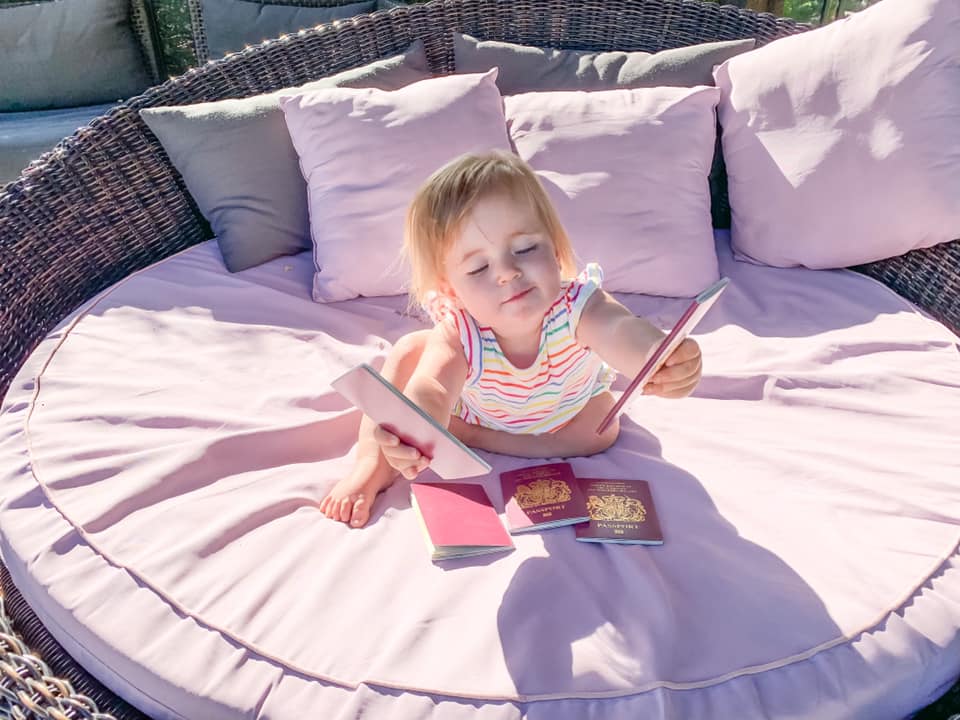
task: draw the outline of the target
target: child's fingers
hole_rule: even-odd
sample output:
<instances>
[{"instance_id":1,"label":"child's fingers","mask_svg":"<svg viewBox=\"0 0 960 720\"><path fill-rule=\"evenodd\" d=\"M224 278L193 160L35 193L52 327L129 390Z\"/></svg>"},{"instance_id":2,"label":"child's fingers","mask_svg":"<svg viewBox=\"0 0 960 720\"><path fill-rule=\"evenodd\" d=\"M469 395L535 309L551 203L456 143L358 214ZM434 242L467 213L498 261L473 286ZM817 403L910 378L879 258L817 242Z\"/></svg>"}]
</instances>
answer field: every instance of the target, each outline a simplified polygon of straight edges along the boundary
<instances>
[{"instance_id":1,"label":"child's fingers","mask_svg":"<svg viewBox=\"0 0 960 720\"><path fill-rule=\"evenodd\" d=\"M403 444L396 447L383 448L383 453L397 460L416 461L422 456L416 448Z\"/></svg>"},{"instance_id":2,"label":"child's fingers","mask_svg":"<svg viewBox=\"0 0 960 720\"><path fill-rule=\"evenodd\" d=\"M379 424L374 430L374 439L380 446L389 447L401 445L399 438Z\"/></svg>"},{"instance_id":3,"label":"child's fingers","mask_svg":"<svg viewBox=\"0 0 960 720\"><path fill-rule=\"evenodd\" d=\"M374 438L381 448L381 451L386 455L398 459L416 459L420 457L420 453L416 448L401 442L397 436L380 426L374 429Z\"/></svg>"},{"instance_id":4,"label":"child's fingers","mask_svg":"<svg viewBox=\"0 0 960 720\"><path fill-rule=\"evenodd\" d=\"M423 471L429 464L429 459L421 456L415 463L407 465L401 471L405 478L411 480L416 478L422 470Z\"/></svg>"},{"instance_id":5,"label":"child's fingers","mask_svg":"<svg viewBox=\"0 0 960 720\"><path fill-rule=\"evenodd\" d=\"M644 389L644 394L653 395L665 398L680 398L688 396L696 387L698 381L687 381L689 382L662 384L648 384Z\"/></svg>"},{"instance_id":6,"label":"child's fingers","mask_svg":"<svg viewBox=\"0 0 960 720\"><path fill-rule=\"evenodd\" d=\"M383 453L385 458L390 465L408 479L413 479L424 469L429 465L430 460L421 454L414 448L402 444L399 448L384 448Z\"/></svg>"},{"instance_id":7,"label":"child's fingers","mask_svg":"<svg viewBox=\"0 0 960 720\"><path fill-rule=\"evenodd\" d=\"M651 382L659 385L678 384L684 383L699 377L702 371L701 360L699 356L695 358L669 367L665 366L660 368L651 379Z\"/></svg>"},{"instance_id":8,"label":"child's fingers","mask_svg":"<svg viewBox=\"0 0 960 720\"><path fill-rule=\"evenodd\" d=\"M677 347L666 360L664 364L665 367L670 367L690 361L700 357L701 353L699 346L692 338L685 338Z\"/></svg>"}]
</instances>

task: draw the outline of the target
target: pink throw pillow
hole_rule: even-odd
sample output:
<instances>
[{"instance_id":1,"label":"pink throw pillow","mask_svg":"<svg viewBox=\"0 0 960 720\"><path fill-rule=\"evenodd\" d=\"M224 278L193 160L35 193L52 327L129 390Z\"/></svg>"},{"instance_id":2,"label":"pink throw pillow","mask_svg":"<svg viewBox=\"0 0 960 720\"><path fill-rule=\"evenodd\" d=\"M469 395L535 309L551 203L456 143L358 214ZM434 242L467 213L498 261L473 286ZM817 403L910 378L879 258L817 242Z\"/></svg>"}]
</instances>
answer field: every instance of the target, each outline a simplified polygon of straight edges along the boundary
<instances>
[{"instance_id":1,"label":"pink throw pillow","mask_svg":"<svg viewBox=\"0 0 960 720\"><path fill-rule=\"evenodd\" d=\"M605 290L671 296L693 296L718 279L718 264L711 224L711 200L708 180L715 144L715 109L720 93L716 88L699 86L690 88L666 87L599 91L535 92L504 97L509 133L518 154L532 165L553 200L581 263L597 261L603 269Z\"/></svg>"},{"instance_id":2,"label":"pink throw pillow","mask_svg":"<svg viewBox=\"0 0 960 720\"><path fill-rule=\"evenodd\" d=\"M782 39L723 63L713 73L723 94L719 110L732 213L732 244L739 257L774 266L841 267L886 258L960 237L960 0L883 0L876 5L823 28Z\"/></svg>"},{"instance_id":3,"label":"pink throw pillow","mask_svg":"<svg viewBox=\"0 0 960 720\"><path fill-rule=\"evenodd\" d=\"M509 150L501 97L495 83L497 70L481 74L452 75L424 80L398 90L327 88L281 97L280 102L308 189L308 204L315 265L313 298L320 303L360 297L403 294L408 274L400 261L405 212L417 188L433 171L460 154L496 148Z\"/></svg>"}]
</instances>

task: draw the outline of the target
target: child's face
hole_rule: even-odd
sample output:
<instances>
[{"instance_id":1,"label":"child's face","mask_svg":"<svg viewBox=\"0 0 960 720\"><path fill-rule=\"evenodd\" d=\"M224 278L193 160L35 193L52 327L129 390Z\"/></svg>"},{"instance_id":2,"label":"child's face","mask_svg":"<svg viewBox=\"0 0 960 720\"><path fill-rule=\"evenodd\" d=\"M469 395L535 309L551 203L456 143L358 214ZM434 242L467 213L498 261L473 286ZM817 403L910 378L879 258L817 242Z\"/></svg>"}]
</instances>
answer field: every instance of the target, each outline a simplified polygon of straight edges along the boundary
<instances>
[{"instance_id":1,"label":"child's face","mask_svg":"<svg viewBox=\"0 0 960 720\"><path fill-rule=\"evenodd\" d=\"M444 264L445 278L443 289L459 299L465 309L483 326L489 326L500 335L515 335L526 332L539 332L544 314L556 299L561 289L561 272L553 242L530 203L498 192L481 198L467 217L446 256Z\"/></svg>"}]
</instances>

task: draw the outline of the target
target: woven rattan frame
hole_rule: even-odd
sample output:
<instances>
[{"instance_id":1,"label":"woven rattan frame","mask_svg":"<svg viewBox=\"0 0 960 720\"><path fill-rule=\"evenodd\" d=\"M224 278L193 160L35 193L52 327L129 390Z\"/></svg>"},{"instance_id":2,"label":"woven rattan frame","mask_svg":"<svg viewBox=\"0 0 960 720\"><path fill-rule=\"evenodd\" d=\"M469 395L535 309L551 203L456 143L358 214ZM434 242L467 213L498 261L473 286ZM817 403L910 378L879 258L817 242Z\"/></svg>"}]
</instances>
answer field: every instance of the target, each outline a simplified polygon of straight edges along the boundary
<instances>
[{"instance_id":1,"label":"woven rattan frame","mask_svg":"<svg viewBox=\"0 0 960 720\"><path fill-rule=\"evenodd\" d=\"M192 31L195 53L198 65L207 62L210 58L202 7L202 0L187 0ZM242 0L263 5L282 5L294 7L338 7L355 3L359 0Z\"/></svg>"},{"instance_id":2,"label":"woven rattan frame","mask_svg":"<svg viewBox=\"0 0 960 720\"><path fill-rule=\"evenodd\" d=\"M706 41L754 37L762 43L806 29L794 20L691 0L437 0L430 3L353 17L252 48L192 70L114 108L29 166L20 178L0 190L0 395L5 394L14 375L44 336L76 306L131 273L209 237L209 230L158 142L138 117L140 108L249 96L295 85L402 51L413 39L423 39L433 70L444 73L453 70L452 30L463 31L479 37L561 48L640 50L653 51ZM0 709L17 717L94 717L87 711L73 711L73 716L34 712L35 699L18 695L17 678L38 674L53 694L70 694L60 680L46 679L43 662L120 719L144 717L115 698L60 649L13 587L5 568L0 574L14 626L35 650L36 657L8 641L6 654L0 656ZM858 268L882 281L956 330L960 329L960 240ZM10 634L7 618L0 616L0 633Z\"/></svg>"}]
</instances>

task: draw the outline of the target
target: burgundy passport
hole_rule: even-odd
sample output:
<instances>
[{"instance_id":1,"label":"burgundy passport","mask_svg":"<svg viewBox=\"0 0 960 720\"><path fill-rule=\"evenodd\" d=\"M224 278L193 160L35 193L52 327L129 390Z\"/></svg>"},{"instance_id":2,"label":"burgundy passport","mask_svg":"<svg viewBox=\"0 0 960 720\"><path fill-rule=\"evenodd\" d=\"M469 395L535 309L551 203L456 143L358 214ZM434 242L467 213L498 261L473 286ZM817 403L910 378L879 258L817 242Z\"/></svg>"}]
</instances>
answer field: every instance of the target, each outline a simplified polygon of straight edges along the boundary
<instances>
[{"instance_id":1,"label":"burgundy passport","mask_svg":"<svg viewBox=\"0 0 960 720\"><path fill-rule=\"evenodd\" d=\"M585 496L590 520L588 524L578 525L576 529L576 539L580 541L628 544L663 544L663 537L648 482L641 480L622 480L587 478L579 478L580 486Z\"/></svg>"},{"instance_id":2,"label":"burgundy passport","mask_svg":"<svg viewBox=\"0 0 960 720\"><path fill-rule=\"evenodd\" d=\"M500 476L508 526L512 534L551 528L584 522L589 519L586 502L570 464L562 463L543 464L502 472Z\"/></svg>"}]
</instances>

